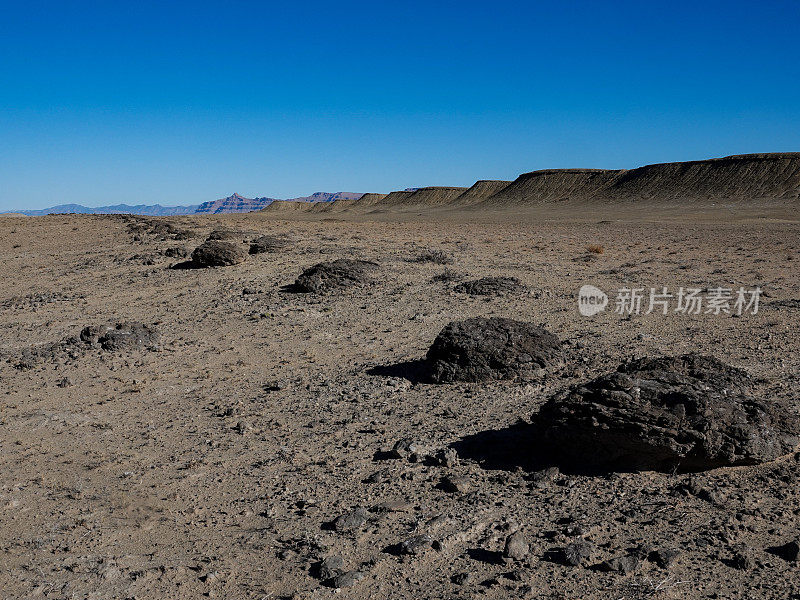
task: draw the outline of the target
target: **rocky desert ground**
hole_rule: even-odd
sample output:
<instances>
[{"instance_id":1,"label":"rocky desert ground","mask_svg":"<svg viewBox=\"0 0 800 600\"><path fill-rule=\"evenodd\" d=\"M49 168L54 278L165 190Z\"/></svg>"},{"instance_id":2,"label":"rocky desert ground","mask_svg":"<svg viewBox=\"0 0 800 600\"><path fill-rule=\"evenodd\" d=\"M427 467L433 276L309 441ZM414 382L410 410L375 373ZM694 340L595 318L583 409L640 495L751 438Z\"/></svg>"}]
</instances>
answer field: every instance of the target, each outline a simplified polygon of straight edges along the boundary
<instances>
[{"instance_id":1,"label":"rocky desert ground","mask_svg":"<svg viewBox=\"0 0 800 600\"><path fill-rule=\"evenodd\" d=\"M525 598L562 599L799 598L800 456L791 442L800 403L800 224L793 206L763 219L754 211L643 212L634 217L596 209L544 216L443 218L421 215L332 218L261 213L158 218L76 215L0 218L0 426L0 587L2 598L126 599ZM614 467L595 461L615 444L593 445L623 417L603 403L628 395L608 392L623 362L693 354L711 357L712 376L676 375L661 363L641 363L665 371L635 389L643 411L655 410L660 386L675 386L685 398L744 404L753 423L732 425L721 434L735 439L732 452L705 456L712 463ZM762 288L758 314L615 314L613 305L591 318L578 313L578 290L586 283L602 288ZM513 319L538 342L515 363L473 365L467 376L446 362L433 373L426 354L447 324L474 317ZM573 412L547 403L587 397L594 392L587 428L567 449L535 425L542 406L568 420ZM619 438L621 445L650 435L673 442L672 419L688 420L684 403ZM706 441L717 433L716 414L700 412L694 431ZM316 264L341 260L366 261L342 270L330 265L299 275ZM487 334L470 351L480 353L492 337Z\"/></svg>"}]
</instances>

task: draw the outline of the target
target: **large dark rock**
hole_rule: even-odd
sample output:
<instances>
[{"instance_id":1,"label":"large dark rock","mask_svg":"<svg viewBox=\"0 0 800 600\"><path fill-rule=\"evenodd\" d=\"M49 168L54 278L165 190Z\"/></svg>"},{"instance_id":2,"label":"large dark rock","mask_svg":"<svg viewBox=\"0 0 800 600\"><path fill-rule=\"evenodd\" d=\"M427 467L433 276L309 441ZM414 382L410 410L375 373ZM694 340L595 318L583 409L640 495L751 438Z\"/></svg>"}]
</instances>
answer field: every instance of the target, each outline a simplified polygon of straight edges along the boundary
<instances>
[{"instance_id":1,"label":"large dark rock","mask_svg":"<svg viewBox=\"0 0 800 600\"><path fill-rule=\"evenodd\" d=\"M269 235L264 235L252 240L249 249L249 254L257 254L271 252L276 252L284 248L288 245L288 240L286 238Z\"/></svg>"},{"instance_id":2,"label":"large dark rock","mask_svg":"<svg viewBox=\"0 0 800 600\"><path fill-rule=\"evenodd\" d=\"M534 418L541 440L556 451L586 465L604 465L638 469L663 469L700 470L729 465L761 463L792 452L798 441L798 421L777 401L757 399L753 394L756 385L745 371L729 366L711 357L689 354L684 356L639 359L622 364L617 370L551 398Z\"/></svg>"},{"instance_id":3,"label":"large dark rock","mask_svg":"<svg viewBox=\"0 0 800 600\"><path fill-rule=\"evenodd\" d=\"M319 292L337 288L341 288L357 284L371 283L379 267L376 263L362 260L340 259L334 261L320 263L304 271L296 280L295 287L301 292Z\"/></svg>"},{"instance_id":4,"label":"large dark rock","mask_svg":"<svg viewBox=\"0 0 800 600\"><path fill-rule=\"evenodd\" d=\"M235 265L244 261L247 255L239 245L230 242L214 240L208 240L196 248L193 252L191 257L193 265L199 267L210 267Z\"/></svg>"},{"instance_id":5,"label":"large dark rock","mask_svg":"<svg viewBox=\"0 0 800 600\"><path fill-rule=\"evenodd\" d=\"M206 241L240 241L249 235L248 233L243 231L225 228L219 228L221 229L216 229L211 232L206 239Z\"/></svg>"},{"instance_id":6,"label":"large dark rock","mask_svg":"<svg viewBox=\"0 0 800 600\"><path fill-rule=\"evenodd\" d=\"M501 295L521 292L525 290L525 286L515 277L500 277L486 277L479 279L465 282L458 285L454 288L455 291L465 293L471 295Z\"/></svg>"},{"instance_id":7,"label":"large dark rock","mask_svg":"<svg viewBox=\"0 0 800 600\"><path fill-rule=\"evenodd\" d=\"M543 328L510 319L493 317L489 318L472 318L448 324L437 337L426 356L432 380L439 383L456 381L473 382L533 376L542 370L561 364L562 360L561 344L557 337Z\"/></svg>"}]
</instances>

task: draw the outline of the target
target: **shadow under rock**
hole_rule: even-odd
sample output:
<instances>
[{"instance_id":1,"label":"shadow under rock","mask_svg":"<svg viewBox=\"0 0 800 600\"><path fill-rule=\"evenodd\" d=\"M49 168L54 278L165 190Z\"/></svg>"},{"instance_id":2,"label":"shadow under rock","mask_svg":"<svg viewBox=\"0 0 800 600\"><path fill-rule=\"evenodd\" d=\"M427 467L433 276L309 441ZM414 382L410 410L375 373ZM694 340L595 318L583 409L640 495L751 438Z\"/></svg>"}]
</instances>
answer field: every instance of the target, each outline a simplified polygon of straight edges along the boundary
<instances>
[{"instance_id":1,"label":"shadow under rock","mask_svg":"<svg viewBox=\"0 0 800 600\"><path fill-rule=\"evenodd\" d=\"M279 287L279 292L283 293L300 294L305 294L309 293L309 291L301 287L295 283L287 284Z\"/></svg>"},{"instance_id":2,"label":"shadow under rock","mask_svg":"<svg viewBox=\"0 0 800 600\"><path fill-rule=\"evenodd\" d=\"M481 548L471 548L466 550L468 555L472 560L474 560L488 564L495 565L504 564L501 551L492 551Z\"/></svg>"},{"instance_id":3,"label":"shadow under rock","mask_svg":"<svg viewBox=\"0 0 800 600\"><path fill-rule=\"evenodd\" d=\"M477 462L483 469L494 470L538 472L556 466L562 473L580 475L605 475L616 470L609 465L601 465L591 464L590 457L583 461L559 452L551 445L544 443L536 425L521 421L506 428L494 430L488 430L466 436L450 445L462 459Z\"/></svg>"},{"instance_id":4,"label":"shadow under rock","mask_svg":"<svg viewBox=\"0 0 800 600\"><path fill-rule=\"evenodd\" d=\"M409 381L413 384L418 383L432 383L429 367L427 361L423 359L411 360L389 365L381 365L370 368L367 372L368 375L390 377L396 377L405 379Z\"/></svg>"},{"instance_id":5,"label":"shadow under rock","mask_svg":"<svg viewBox=\"0 0 800 600\"><path fill-rule=\"evenodd\" d=\"M181 262L177 263L168 268L172 270L176 270L199 269L204 268L203 265L198 264L191 260Z\"/></svg>"}]
</instances>

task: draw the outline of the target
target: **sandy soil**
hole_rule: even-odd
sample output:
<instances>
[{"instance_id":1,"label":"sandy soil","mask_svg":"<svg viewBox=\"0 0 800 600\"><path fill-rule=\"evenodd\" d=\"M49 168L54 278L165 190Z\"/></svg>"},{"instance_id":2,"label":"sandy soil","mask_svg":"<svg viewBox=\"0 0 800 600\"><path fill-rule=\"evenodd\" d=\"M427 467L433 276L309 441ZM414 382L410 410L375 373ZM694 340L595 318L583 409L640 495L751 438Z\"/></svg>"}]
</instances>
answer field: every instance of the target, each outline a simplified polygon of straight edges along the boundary
<instances>
[{"instance_id":1,"label":"sandy soil","mask_svg":"<svg viewBox=\"0 0 800 600\"><path fill-rule=\"evenodd\" d=\"M559 473L541 481L501 445L551 394L616 367L626 357L701 351L770 380L772 393L800 408L800 223L782 218L717 221L622 219L605 211L592 222L544 221L485 223L343 220L283 221L261 214L167 219L178 228L192 229L190 240L129 227L159 221L112 216L7 217L0 221L0 402L0 549L0 589L4 598L477 598L800 598L799 567L769 549L800 537L800 462L795 454L770 464L689 474L645 472L593 474ZM403 364L421 358L444 324L463 317L495 315L542 323L583 358L541 382L437 385L419 382ZM586 282L610 291L622 287L761 287L765 294L757 316L578 315L575 293ZM197 270L172 270L166 248L193 248L218 226L242 229L242 241L260 234L286 234L291 244L279 253L257 254L238 266ZM157 325L163 335L160 349L117 352L92 349L72 357L54 352L19 365L23 353L78 335L84 326L125 320ZM323 295L298 294L285 287L307 266L340 257L370 259L382 265L378 284ZM526 294L475 298L452 290L458 280L486 275L514 275L530 288ZM645 558L633 573L606 572L597 566L643 545L679 552L667 569ZM390 457L393 444L408 437L433 450L455 447L457 455L447 466ZM331 555L342 556L344 569L364 574L353 586L337 590L318 579L318 562ZM575 539L588 539L596 549L586 566L563 565L558 552ZM517 530L527 538L531 552L518 562L502 557L506 537ZM368 519L351 530L337 531L331 521L362 506ZM445 251L455 261L447 266L412 261L427 248ZM426 533L435 543L414 555L401 554L400 543ZM445 476L461 481L462 492L440 485ZM586 252L590 243L604 246L602 255ZM455 281L433 281L447 269Z\"/></svg>"}]
</instances>

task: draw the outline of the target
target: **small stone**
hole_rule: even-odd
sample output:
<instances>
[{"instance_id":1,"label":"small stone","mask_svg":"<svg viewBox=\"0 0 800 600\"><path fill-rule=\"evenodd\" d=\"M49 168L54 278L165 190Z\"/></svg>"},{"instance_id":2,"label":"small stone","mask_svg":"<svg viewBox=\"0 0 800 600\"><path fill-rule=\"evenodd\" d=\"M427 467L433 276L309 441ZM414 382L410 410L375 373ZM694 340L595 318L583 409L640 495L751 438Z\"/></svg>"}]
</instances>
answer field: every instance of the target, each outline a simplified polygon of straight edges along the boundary
<instances>
[{"instance_id":1,"label":"small stone","mask_svg":"<svg viewBox=\"0 0 800 600\"><path fill-rule=\"evenodd\" d=\"M341 556L334 555L326 558L321 562L319 569L319 575L320 579L325 580L331 579L343 573L344 561Z\"/></svg>"},{"instance_id":2,"label":"small stone","mask_svg":"<svg viewBox=\"0 0 800 600\"><path fill-rule=\"evenodd\" d=\"M448 492L464 494L470 491L472 487L470 479L467 477L455 477L447 476L442 479L440 484L442 489Z\"/></svg>"},{"instance_id":3,"label":"small stone","mask_svg":"<svg viewBox=\"0 0 800 600\"><path fill-rule=\"evenodd\" d=\"M668 569L680 555L679 551L672 549L658 549L653 551L648 558L651 562L655 562L660 568Z\"/></svg>"},{"instance_id":4,"label":"small stone","mask_svg":"<svg viewBox=\"0 0 800 600\"><path fill-rule=\"evenodd\" d=\"M354 585L365 577L364 573L355 570L342 573L334 577L332 581L332 586L335 588L346 588Z\"/></svg>"},{"instance_id":5,"label":"small stone","mask_svg":"<svg viewBox=\"0 0 800 600\"><path fill-rule=\"evenodd\" d=\"M360 528L368 519L368 513L364 508L360 507L348 513L341 515L334 520L333 525L334 529L341 532L354 530Z\"/></svg>"},{"instance_id":6,"label":"small stone","mask_svg":"<svg viewBox=\"0 0 800 600\"><path fill-rule=\"evenodd\" d=\"M628 555L623 557L610 559L603 562L600 566L601 569L610 572L616 572L624 574L629 574L635 572L639 566L639 560L636 556Z\"/></svg>"},{"instance_id":7,"label":"small stone","mask_svg":"<svg viewBox=\"0 0 800 600\"><path fill-rule=\"evenodd\" d=\"M438 515L428 520L425 524L425 529L429 532L434 532L440 528L448 522L448 518L444 515Z\"/></svg>"},{"instance_id":8,"label":"small stone","mask_svg":"<svg viewBox=\"0 0 800 600\"><path fill-rule=\"evenodd\" d=\"M426 534L415 536L404 541L400 545L400 551L402 554L413 555L419 555L427 549L431 547L433 543L433 538Z\"/></svg>"},{"instance_id":9,"label":"small stone","mask_svg":"<svg viewBox=\"0 0 800 600\"><path fill-rule=\"evenodd\" d=\"M459 463L459 458L457 452L452 448L445 448L439 450L434 454L433 459L436 465L446 467L456 467Z\"/></svg>"},{"instance_id":10,"label":"small stone","mask_svg":"<svg viewBox=\"0 0 800 600\"><path fill-rule=\"evenodd\" d=\"M391 451L391 455L396 458L409 458L413 455L418 455L422 449L423 445L419 442L411 439L401 439L395 443Z\"/></svg>"},{"instance_id":11,"label":"small stone","mask_svg":"<svg viewBox=\"0 0 800 600\"><path fill-rule=\"evenodd\" d=\"M533 487L541 489L549 486L560 475L560 471L558 467L550 467L533 473L531 479Z\"/></svg>"},{"instance_id":12,"label":"small stone","mask_svg":"<svg viewBox=\"0 0 800 600\"><path fill-rule=\"evenodd\" d=\"M647 560L654 551L656 549L651 545L646 543L642 543L633 550L632 554L640 560Z\"/></svg>"},{"instance_id":13,"label":"small stone","mask_svg":"<svg viewBox=\"0 0 800 600\"><path fill-rule=\"evenodd\" d=\"M504 575L506 578L512 581L520 582L524 581L528 578L528 574L525 570L521 569L516 569Z\"/></svg>"},{"instance_id":14,"label":"small stone","mask_svg":"<svg viewBox=\"0 0 800 600\"><path fill-rule=\"evenodd\" d=\"M174 258L184 258L188 256L188 251L183 247L172 247L164 250L163 254L167 257Z\"/></svg>"},{"instance_id":15,"label":"small stone","mask_svg":"<svg viewBox=\"0 0 800 600\"><path fill-rule=\"evenodd\" d=\"M752 549L745 544L739 544L734 547L731 562L732 566L739 570L748 571L752 569L756 566Z\"/></svg>"},{"instance_id":16,"label":"small stone","mask_svg":"<svg viewBox=\"0 0 800 600\"><path fill-rule=\"evenodd\" d=\"M367 477L363 483L372 484L388 481L390 478L390 473L389 469L382 469L373 473Z\"/></svg>"},{"instance_id":17,"label":"small stone","mask_svg":"<svg viewBox=\"0 0 800 600\"><path fill-rule=\"evenodd\" d=\"M521 560L525 558L529 552L529 545L524 535L520 532L516 532L506 538L503 554L504 557L514 560Z\"/></svg>"},{"instance_id":18,"label":"small stone","mask_svg":"<svg viewBox=\"0 0 800 600\"><path fill-rule=\"evenodd\" d=\"M245 421L239 421L233 428L238 434L243 435L248 433L253 430L252 425Z\"/></svg>"},{"instance_id":19,"label":"small stone","mask_svg":"<svg viewBox=\"0 0 800 600\"><path fill-rule=\"evenodd\" d=\"M474 573L470 572L463 572L455 575L451 578L452 582L457 585L468 585L475 581L475 577Z\"/></svg>"}]
</instances>

